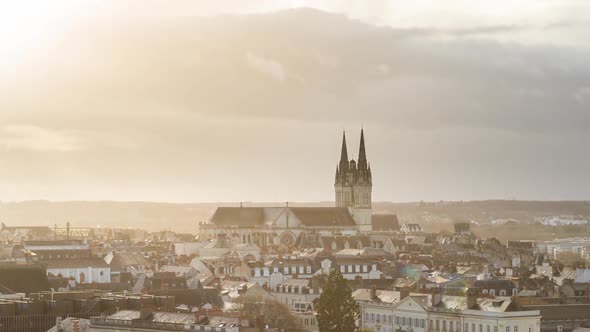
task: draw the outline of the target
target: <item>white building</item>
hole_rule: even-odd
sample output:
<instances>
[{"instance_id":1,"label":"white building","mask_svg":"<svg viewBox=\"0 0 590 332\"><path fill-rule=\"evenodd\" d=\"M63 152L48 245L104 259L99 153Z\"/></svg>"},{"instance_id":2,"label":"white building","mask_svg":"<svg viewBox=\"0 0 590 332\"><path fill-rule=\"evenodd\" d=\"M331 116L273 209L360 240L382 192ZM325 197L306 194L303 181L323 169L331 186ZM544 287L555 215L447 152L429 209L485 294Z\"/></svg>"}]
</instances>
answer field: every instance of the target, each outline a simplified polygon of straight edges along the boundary
<instances>
[{"instance_id":1,"label":"white building","mask_svg":"<svg viewBox=\"0 0 590 332\"><path fill-rule=\"evenodd\" d=\"M423 232L423 231L422 227L418 224L414 223L409 223L411 224L402 224L400 228L400 232L408 234L409 233L419 233Z\"/></svg>"},{"instance_id":2,"label":"white building","mask_svg":"<svg viewBox=\"0 0 590 332\"><path fill-rule=\"evenodd\" d=\"M111 268L105 261L99 258L89 258L85 259L77 258L75 259L63 259L46 261L47 267L47 275L60 276L67 278L73 277L78 283L111 283Z\"/></svg>"},{"instance_id":3,"label":"white building","mask_svg":"<svg viewBox=\"0 0 590 332\"><path fill-rule=\"evenodd\" d=\"M376 332L393 332L400 328L405 331L424 332L540 332L540 311L513 311L514 306L511 299L507 297L497 298L479 298L469 290L467 296L451 296L436 294L411 294L406 291L399 292L359 289L352 294L361 306L361 326L369 328Z\"/></svg>"}]
</instances>

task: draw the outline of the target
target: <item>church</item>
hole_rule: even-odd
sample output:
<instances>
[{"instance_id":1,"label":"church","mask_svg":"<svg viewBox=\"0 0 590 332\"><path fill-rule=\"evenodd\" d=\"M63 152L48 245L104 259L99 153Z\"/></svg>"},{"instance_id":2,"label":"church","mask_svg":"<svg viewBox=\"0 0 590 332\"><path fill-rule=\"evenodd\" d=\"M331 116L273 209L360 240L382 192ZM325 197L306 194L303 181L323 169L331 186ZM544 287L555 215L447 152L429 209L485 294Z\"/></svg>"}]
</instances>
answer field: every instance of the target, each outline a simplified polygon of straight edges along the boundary
<instances>
[{"instance_id":1,"label":"church","mask_svg":"<svg viewBox=\"0 0 590 332\"><path fill-rule=\"evenodd\" d=\"M367 160L364 135L365 131L361 130L358 160L349 159L345 132L343 133L340 160L336 167L334 187L335 191L335 207L291 207L287 204L280 207L218 207L208 222L200 224L200 238L218 239L223 238L223 242L256 244L261 247L271 246L292 247L310 235L333 236L351 236L381 232L397 231L398 225L397 217L392 214L372 215L372 174L370 164ZM354 248L362 246L353 244Z\"/></svg>"}]
</instances>

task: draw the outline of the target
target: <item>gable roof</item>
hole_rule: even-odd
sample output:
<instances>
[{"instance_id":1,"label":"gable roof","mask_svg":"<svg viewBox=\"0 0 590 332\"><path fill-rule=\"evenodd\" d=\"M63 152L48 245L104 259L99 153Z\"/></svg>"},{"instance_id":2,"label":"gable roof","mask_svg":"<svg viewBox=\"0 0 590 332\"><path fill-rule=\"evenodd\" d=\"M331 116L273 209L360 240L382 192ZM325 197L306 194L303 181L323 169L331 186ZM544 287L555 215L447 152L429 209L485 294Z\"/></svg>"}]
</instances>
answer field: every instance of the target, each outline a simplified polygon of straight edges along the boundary
<instances>
[{"instance_id":1,"label":"gable roof","mask_svg":"<svg viewBox=\"0 0 590 332\"><path fill-rule=\"evenodd\" d=\"M303 225L308 226L357 226L348 209L344 207L296 207L294 208L290 208L291 212L300 220Z\"/></svg>"},{"instance_id":2,"label":"gable roof","mask_svg":"<svg viewBox=\"0 0 590 332\"><path fill-rule=\"evenodd\" d=\"M264 224L264 208L260 207L218 207L210 220L210 223L221 226L227 226L232 225L248 227L249 226L258 226Z\"/></svg>"},{"instance_id":3,"label":"gable roof","mask_svg":"<svg viewBox=\"0 0 590 332\"><path fill-rule=\"evenodd\" d=\"M373 214L371 218L372 227L373 231L399 231L399 223L397 215L393 214Z\"/></svg>"},{"instance_id":4,"label":"gable roof","mask_svg":"<svg viewBox=\"0 0 590 332\"><path fill-rule=\"evenodd\" d=\"M107 255L104 260L110 265L115 268L129 266L150 266L151 264L143 255L139 253L129 252L115 252L111 255Z\"/></svg>"}]
</instances>

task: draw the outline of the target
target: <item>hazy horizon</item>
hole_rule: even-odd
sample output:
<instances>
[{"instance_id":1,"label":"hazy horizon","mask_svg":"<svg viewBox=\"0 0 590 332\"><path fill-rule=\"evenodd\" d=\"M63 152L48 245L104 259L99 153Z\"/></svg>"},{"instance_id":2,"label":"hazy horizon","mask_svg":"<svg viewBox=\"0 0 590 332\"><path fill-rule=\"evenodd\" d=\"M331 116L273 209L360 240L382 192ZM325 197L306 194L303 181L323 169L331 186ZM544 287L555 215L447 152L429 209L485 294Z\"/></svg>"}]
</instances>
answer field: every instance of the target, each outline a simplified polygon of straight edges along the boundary
<instances>
[{"instance_id":1,"label":"hazy horizon","mask_svg":"<svg viewBox=\"0 0 590 332\"><path fill-rule=\"evenodd\" d=\"M582 1L529 1L495 4L454 0L443 5L433 2L374 1L370 5L352 1L260 1L180 2L90 1L83 5L58 0L31 11L26 5L0 4L0 201L48 200L53 201L230 202L333 202L334 170L339 159L342 130L347 132L349 157L356 159L361 126L365 129L367 156L373 170L373 202L464 201L495 199L542 200L589 200L590 187L584 184L590 165L587 144L590 138L590 42L588 38L590 3Z\"/></svg>"}]
</instances>

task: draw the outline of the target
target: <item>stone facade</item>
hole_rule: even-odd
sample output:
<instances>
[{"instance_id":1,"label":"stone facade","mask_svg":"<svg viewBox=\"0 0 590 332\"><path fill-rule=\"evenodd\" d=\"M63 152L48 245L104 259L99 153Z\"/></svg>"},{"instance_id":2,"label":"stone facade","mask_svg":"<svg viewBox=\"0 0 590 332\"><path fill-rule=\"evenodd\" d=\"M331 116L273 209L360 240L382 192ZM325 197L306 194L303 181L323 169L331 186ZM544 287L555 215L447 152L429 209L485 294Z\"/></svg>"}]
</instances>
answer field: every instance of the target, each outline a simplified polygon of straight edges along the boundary
<instances>
[{"instance_id":1,"label":"stone facade","mask_svg":"<svg viewBox=\"0 0 590 332\"><path fill-rule=\"evenodd\" d=\"M362 232L368 232L372 230L371 224L372 204L372 176L370 164L367 162L364 138L364 131L361 129L361 135L358 158L358 163L354 159L348 160L348 154L345 133L343 136L340 161L336 168L335 181L335 199L337 207L345 207L349 209L352 216Z\"/></svg>"}]
</instances>

